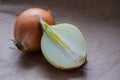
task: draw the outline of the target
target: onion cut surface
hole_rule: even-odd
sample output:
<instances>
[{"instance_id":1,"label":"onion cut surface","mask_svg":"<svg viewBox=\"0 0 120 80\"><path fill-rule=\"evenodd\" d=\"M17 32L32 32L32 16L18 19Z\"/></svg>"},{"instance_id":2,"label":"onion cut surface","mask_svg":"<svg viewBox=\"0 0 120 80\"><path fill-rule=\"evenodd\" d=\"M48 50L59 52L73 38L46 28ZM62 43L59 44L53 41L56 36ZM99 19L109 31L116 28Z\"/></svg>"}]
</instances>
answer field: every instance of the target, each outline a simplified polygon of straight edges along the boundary
<instances>
[{"instance_id":1,"label":"onion cut surface","mask_svg":"<svg viewBox=\"0 0 120 80\"><path fill-rule=\"evenodd\" d=\"M45 22L41 19L40 22L42 25L43 30L44 30L41 42L41 46L44 57L48 60L47 61L55 67L61 69L72 69L77 68L84 64L86 59L86 43L84 38L82 34L78 28L73 25L65 23L52 26L52 27Z\"/></svg>"}]
</instances>

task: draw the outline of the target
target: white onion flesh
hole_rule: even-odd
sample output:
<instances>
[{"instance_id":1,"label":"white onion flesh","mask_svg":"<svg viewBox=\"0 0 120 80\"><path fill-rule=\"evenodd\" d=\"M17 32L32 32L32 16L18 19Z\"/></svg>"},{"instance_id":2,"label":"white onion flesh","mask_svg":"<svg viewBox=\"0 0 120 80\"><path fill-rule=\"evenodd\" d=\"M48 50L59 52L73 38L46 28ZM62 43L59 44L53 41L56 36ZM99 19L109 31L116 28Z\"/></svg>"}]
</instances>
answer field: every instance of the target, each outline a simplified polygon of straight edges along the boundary
<instances>
[{"instance_id":1,"label":"white onion flesh","mask_svg":"<svg viewBox=\"0 0 120 80\"><path fill-rule=\"evenodd\" d=\"M73 25L65 23L52 26L52 27L45 22L41 19L40 20L41 25L42 23L43 32L44 30L41 42L41 46L44 57L46 58L48 62L54 66L54 67L62 69L69 69L79 67L84 64L84 63L86 59L86 43L84 38L82 34L78 28Z\"/></svg>"}]
</instances>

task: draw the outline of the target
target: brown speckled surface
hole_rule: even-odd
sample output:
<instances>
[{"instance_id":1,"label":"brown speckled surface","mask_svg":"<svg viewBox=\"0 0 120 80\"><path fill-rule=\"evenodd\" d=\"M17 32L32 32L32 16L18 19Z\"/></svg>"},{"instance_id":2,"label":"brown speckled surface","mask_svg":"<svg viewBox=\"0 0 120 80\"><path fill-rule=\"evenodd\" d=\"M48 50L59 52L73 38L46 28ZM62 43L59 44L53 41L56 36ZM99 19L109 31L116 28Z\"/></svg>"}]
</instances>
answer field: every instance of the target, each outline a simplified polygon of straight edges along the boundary
<instances>
[{"instance_id":1,"label":"brown speckled surface","mask_svg":"<svg viewBox=\"0 0 120 80\"><path fill-rule=\"evenodd\" d=\"M118 0L66 0L59 1L57 0L40 0L42 1L36 0L22 0L24 1L18 0L3 0L0 5L0 80L120 80L120 27L120 4L119 6L120 1ZM73 24L77 26L82 32L86 39L87 43L87 61L88 61L83 70L79 69L71 71L62 71L55 68L50 65L39 52L22 55L24 53L20 51L8 48L11 47L16 48L13 43L13 42L8 39L13 39L13 27L15 22L16 16L24 10L31 7L40 7L51 11L54 16L57 23L61 23L65 22Z\"/></svg>"}]
</instances>

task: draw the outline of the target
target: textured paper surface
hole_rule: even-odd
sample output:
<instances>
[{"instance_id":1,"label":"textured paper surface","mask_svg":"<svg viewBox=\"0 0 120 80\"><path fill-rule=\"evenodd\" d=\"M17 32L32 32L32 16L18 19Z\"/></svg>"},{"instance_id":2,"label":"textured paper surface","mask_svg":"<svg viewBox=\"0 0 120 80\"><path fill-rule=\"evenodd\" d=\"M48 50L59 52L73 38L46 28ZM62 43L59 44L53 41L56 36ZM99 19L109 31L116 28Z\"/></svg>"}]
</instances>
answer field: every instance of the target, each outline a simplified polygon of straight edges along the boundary
<instances>
[{"instance_id":1,"label":"textured paper surface","mask_svg":"<svg viewBox=\"0 0 120 80\"><path fill-rule=\"evenodd\" d=\"M0 80L120 80L120 27L120 4L119 6L120 1L118 0L61 0L29 0L2 0L1 4L0 5ZM40 52L32 53L24 55L22 55L23 52L8 48L11 47L16 48L13 43L13 42L8 39L13 39L13 34L14 24L17 17L20 13L26 9L30 8L32 7L38 7L43 8L47 10L50 10L51 12L54 16L57 23L63 23L65 22L70 23L77 26L82 32L86 39L87 45L87 64L85 65L83 70L80 69L72 71L62 71L55 68L50 65L44 58L41 54Z\"/></svg>"}]
</instances>

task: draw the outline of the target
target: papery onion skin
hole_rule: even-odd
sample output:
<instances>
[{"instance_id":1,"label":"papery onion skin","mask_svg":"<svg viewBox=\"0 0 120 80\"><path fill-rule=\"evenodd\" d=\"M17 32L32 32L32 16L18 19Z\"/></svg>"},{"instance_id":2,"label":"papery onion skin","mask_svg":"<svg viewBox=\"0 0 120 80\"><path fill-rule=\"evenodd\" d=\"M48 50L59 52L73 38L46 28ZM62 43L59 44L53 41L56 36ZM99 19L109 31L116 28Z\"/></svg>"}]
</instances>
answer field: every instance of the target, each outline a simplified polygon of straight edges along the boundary
<instances>
[{"instance_id":1,"label":"papery onion skin","mask_svg":"<svg viewBox=\"0 0 120 80\"><path fill-rule=\"evenodd\" d=\"M39 51L40 49L40 44L39 44L41 40L42 34L43 34L42 29L40 22L40 18L41 18L45 21L50 25L54 25L55 23L55 21L53 17L50 12L51 11L47 11L43 9L37 8L31 8L29 9L28 9L21 13L16 20L14 27L14 38L16 43L14 44L18 47L17 48L23 51Z\"/></svg>"}]
</instances>

